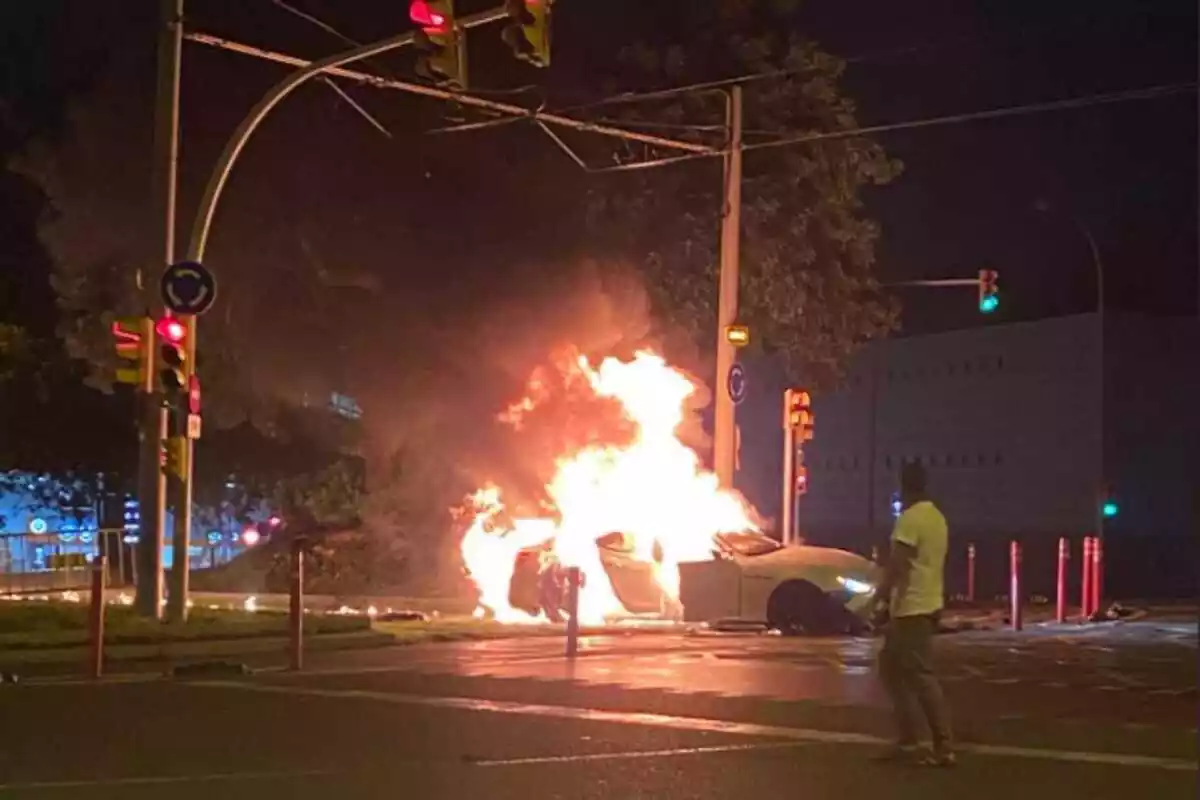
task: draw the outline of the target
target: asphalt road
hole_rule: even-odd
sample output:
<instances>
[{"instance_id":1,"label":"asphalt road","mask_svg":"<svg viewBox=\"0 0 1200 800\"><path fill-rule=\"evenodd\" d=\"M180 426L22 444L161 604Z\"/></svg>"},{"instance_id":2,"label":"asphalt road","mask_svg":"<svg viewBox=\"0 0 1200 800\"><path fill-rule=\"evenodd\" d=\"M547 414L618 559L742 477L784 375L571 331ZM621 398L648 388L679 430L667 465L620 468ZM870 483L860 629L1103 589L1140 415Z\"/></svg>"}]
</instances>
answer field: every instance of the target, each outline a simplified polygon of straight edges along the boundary
<instances>
[{"instance_id":1,"label":"asphalt road","mask_svg":"<svg viewBox=\"0 0 1200 800\"><path fill-rule=\"evenodd\" d=\"M573 669L563 665L554 639L410 647L317 656L303 675L269 671L244 678L216 675L182 683L140 675L99 685L67 681L0 686L0 798L390 798L698 798L803 797L813 800L884 796L895 798L1057 798L1194 797L1196 788L1196 633L1124 628L1104 631L1042 631L1020 636L962 634L939 639L939 653L964 744L960 767L950 771L895 768L870 763L888 735L888 719L870 672L873 642L850 640L787 640L774 637L607 636L588 641Z\"/></svg>"}]
</instances>

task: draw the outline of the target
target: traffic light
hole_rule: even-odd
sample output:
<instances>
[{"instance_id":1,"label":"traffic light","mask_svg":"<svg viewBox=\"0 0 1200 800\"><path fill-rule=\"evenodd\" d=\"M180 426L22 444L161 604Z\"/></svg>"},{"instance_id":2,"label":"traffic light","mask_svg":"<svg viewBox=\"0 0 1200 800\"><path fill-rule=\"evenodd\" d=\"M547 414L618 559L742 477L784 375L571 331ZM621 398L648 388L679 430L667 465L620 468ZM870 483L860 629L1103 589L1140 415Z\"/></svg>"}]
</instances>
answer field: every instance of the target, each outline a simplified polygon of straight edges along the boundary
<instances>
[{"instance_id":1,"label":"traffic light","mask_svg":"<svg viewBox=\"0 0 1200 800\"><path fill-rule=\"evenodd\" d=\"M795 494L797 497L805 495L808 489L808 474L806 466L800 465L795 468Z\"/></svg>"},{"instance_id":2,"label":"traffic light","mask_svg":"<svg viewBox=\"0 0 1200 800\"><path fill-rule=\"evenodd\" d=\"M160 365L159 376L165 404L171 407L181 407L187 385L186 366L186 326L179 319L165 316L156 323L155 329L161 341L160 350Z\"/></svg>"},{"instance_id":3,"label":"traffic light","mask_svg":"<svg viewBox=\"0 0 1200 800\"><path fill-rule=\"evenodd\" d=\"M420 27L414 40L418 53L416 71L419 76L437 84L463 90L467 87L466 64L466 53L460 30L456 24L452 0L411 0L409 9L410 19Z\"/></svg>"},{"instance_id":4,"label":"traffic light","mask_svg":"<svg viewBox=\"0 0 1200 800\"><path fill-rule=\"evenodd\" d=\"M506 10L511 21L502 31L502 39L512 50L515 57L538 67L547 67L550 62L551 39L550 28L551 7L553 0L506 0Z\"/></svg>"},{"instance_id":5,"label":"traffic light","mask_svg":"<svg viewBox=\"0 0 1200 800\"><path fill-rule=\"evenodd\" d=\"M1106 494L1101 503L1101 513L1104 518L1112 518L1118 515L1119 511L1119 506L1117 500L1109 493Z\"/></svg>"},{"instance_id":6,"label":"traffic light","mask_svg":"<svg viewBox=\"0 0 1200 800\"><path fill-rule=\"evenodd\" d=\"M997 310L1000 303L998 285L998 271L990 269L981 269L978 274L979 288L979 310L983 313L991 313Z\"/></svg>"},{"instance_id":7,"label":"traffic light","mask_svg":"<svg viewBox=\"0 0 1200 800\"><path fill-rule=\"evenodd\" d=\"M115 371L116 382L134 385L141 385L145 379L149 353L152 341L151 320L147 317L125 317L114 320L111 327L116 355L122 363Z\"/></svg>"},{"instance_id":8,"label":"traffic light","mask_svg":"<svg viewBox=\"0 0 1200 800\"><path fill-rule=\"evenodd\" d=\"M725 327L725 337L727 342L735 347L744 347L750 344L751 336L749 327L745 325L730 325Z\"/></svg>"},{"instance_id":9,"label":"traffic light","mask_svg":"<svg viewBox=\"0 0 1200 800\"><path fill-rule=\"evenodd\" d=\"M160 466L164 475L185 481L187 471L186 456L187 439L182 436L172 436L161 440Z\"/></svg>"},{"instance_id":10,"label":"traffic light","mask_svg":"<svg viewBox=\"0 0 1200 800\"><path fill-rule=\"evenodd\" d=\"M785 427L792 430L798 442L810 441L814 434L815 417L811 408L811 398L809 392L801 389L786 389L785 394Z\"/></svg>"}]
</instances>

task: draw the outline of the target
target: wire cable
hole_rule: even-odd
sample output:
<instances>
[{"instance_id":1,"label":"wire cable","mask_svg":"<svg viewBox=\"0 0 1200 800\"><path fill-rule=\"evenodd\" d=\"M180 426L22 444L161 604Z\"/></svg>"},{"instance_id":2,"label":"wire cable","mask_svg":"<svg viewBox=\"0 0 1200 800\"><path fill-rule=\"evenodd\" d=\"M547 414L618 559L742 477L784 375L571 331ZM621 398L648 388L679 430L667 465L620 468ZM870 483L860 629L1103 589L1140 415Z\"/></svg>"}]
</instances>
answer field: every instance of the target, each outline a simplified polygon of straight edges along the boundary
<instances>
[{"instance_id":1,"label":"wire cable","mask_svg":"<svg viewBox=\"0 0 1200 800\"><path fill-rule=\"evenodd\" d=\"M849 129L805 134L743 145L742 152L754 151L822 141L986 120L1029 115L1141 100L1155 99L1186 92L1196 92L1197 83L1172 84L1033 103L898 122L858 127ZM719 153L696 153L594 170L602 172L643 169L723 155Z\"/></svg>"}]
</instances>

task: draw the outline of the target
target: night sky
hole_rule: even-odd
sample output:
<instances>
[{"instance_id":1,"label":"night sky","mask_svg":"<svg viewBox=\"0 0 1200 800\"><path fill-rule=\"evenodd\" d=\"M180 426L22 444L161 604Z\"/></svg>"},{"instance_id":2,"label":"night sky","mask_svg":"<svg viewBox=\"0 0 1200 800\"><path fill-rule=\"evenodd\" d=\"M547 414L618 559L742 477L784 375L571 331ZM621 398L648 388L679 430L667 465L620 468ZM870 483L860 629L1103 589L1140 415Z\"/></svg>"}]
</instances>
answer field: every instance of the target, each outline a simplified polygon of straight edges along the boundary
<instances>
[{"instance_id":1,"label":"night sky","mask_svg":"<svg viewBox=\"0 0 1200 800\"><path fill-rule=\"evenodd\" d=\"M208 260L223 284L221 312L242 317L257 380L319 391L332 384L357 388L352 375L376 375L371 388L386 396L421 386L456 386L487 346L518 384L546 341L569 335L579 317L609 312L560 302L572 279L562 265L604 253L604 243L587 241L579 219L562 211L563 194L583 191L591 180L530 125L466 133L427 135L429 129L475 117L450 107L388 91L346 86L394 135L382 136L332 91L314 82L284 102L245 151L218 214ZM1168 98L883 134L877 139L907 167L899 180L866 196L883 229L880 266L884 280L971 276L985 263L1001 271L1002 312L982 319L970 290L904 290L903 332L913 333L1089 311L1096 304L1091 257L1069 213L1092 229L1107 267L1110 309L1159 315L1198 314L1196 110L1195 91ZM850 62L844 83L865 126L1197 79L1197 10L1194 0L988 0L805 0L793 14L794 26ZM97 84L79 100L55 161L61 174L51 191L72 248L91 255L109 247L136 263L148 192L156 8L152 0L100 3L68 1L45 46L64 72L84 65ZM471 34L472 78L480 91L531 90L503 97L560 108L602 96L618 48L633 41L671 38L672 2L558 0L553 67L544 73L513 62L493 28ZM283 67L195 44L184 44L180 237L184 241L200 188L227 135L245 112L285 72ZM194 29L309 58L345 49L335 38L266 0L190 0L188 25ZM408 27L406 4L395 0L293 0L300 7L361 41L382 38ZM323 268L348 276L375 275L377 287L314 291L310 276ZM419 342L423 356L384 379L380 353L397 341ZM4 301L6 315L44 295L44 275L30 273ZM411 55L394 53L363 68L411 78ZM1048 200L1059 213L1035 213L1037 199ZM459 3L461 15L488 4ZM709 161L676 169L715 169ZM756 170L770 152L752 156Z\"/></svg>"}]
</instances>

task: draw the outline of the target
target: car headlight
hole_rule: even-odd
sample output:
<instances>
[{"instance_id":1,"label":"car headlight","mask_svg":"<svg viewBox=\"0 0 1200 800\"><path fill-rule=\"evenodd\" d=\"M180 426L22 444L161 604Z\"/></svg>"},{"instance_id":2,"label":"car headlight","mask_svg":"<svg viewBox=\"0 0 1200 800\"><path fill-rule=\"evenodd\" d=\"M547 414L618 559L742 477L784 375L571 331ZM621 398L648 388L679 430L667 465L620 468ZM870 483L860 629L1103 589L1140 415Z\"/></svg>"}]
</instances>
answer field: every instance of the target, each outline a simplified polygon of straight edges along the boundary
<instances>
[{"instance_id":1,"label":"car headlight","mask_svg":"<svg viewBox=\"0 0 1200 800\"><path fill-rule=\"evenodd\" d=\"M837 582L848 591L854 594L868 594L873 592L875 588L872 584L852 578L841 576L837 576Z\"/></svg>"}]
</instances>

